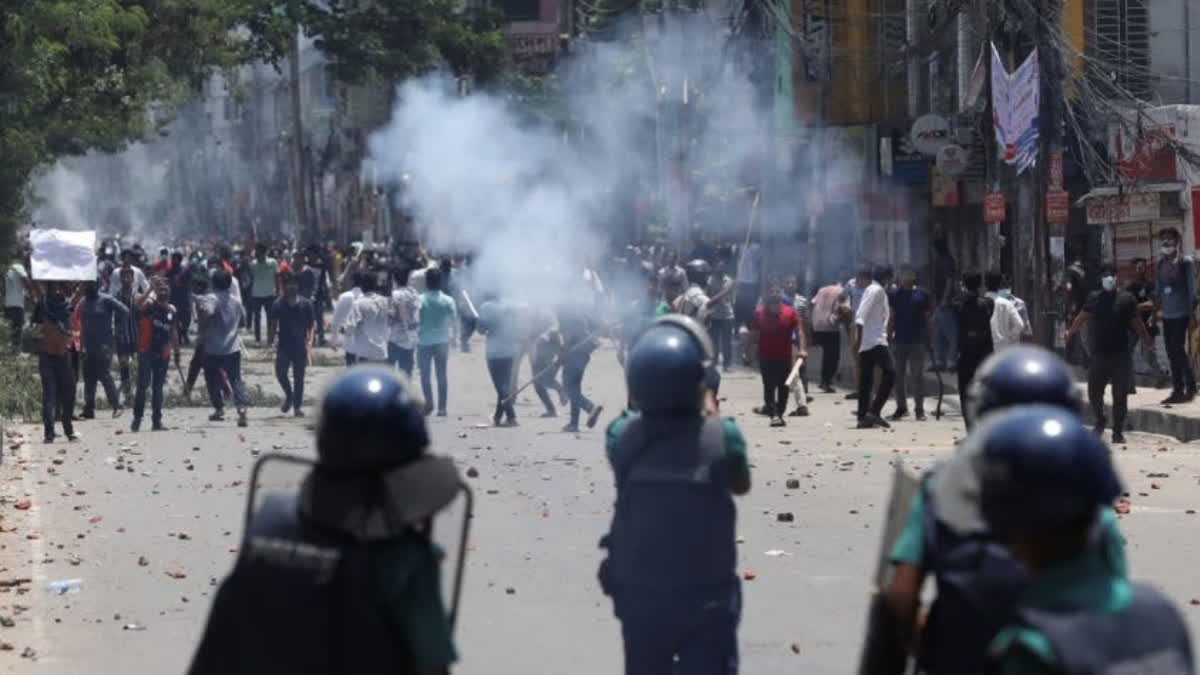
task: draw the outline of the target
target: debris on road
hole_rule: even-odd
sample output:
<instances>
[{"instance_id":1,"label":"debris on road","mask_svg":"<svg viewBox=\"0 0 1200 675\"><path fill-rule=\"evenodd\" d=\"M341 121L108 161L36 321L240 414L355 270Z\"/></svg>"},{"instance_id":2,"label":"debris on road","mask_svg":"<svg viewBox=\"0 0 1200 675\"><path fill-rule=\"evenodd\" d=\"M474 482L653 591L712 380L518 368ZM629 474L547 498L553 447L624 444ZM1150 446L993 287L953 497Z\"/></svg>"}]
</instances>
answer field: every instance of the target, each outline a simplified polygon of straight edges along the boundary
<instances>
[{"instance_id":1,"label":"debris on road","mask_svg":"<svg viewBox=\"0 0 1200 675\"><path fill-rule=\"evenodd\" d=\"M186 578L186 574L180 571L173 570L166 572L166 575L171 578L177 580Z\"/></svg>"},{"instance_id":2,"label":"debris on road","mask_svg":"<svg viewBox=\"0 0 1200 675\"><path fill-rule=\"evenodd\" d=\"M31 508L32 504L31 500L28 498L22 498L14 503L14 508L21 510L27 510Z\"/></svg>"},{"instance_id":3,"label":"debris on road","mask_svg":"<svg viewBox=\"0 0 1200 675\"><path fill-rule=\"evenodd\" d=\"M149 560L144 556L139 556L137 562L138 566L144 567L149 565Z\"/></svg>"},{"instance_id":4,"label":"debris on road","mask_svg":"<svg viewBox=\"0 0 1200 675\"><path fill-rule=\"evenodd\" d=\"M800 654L800 647L798 643L797 643L792 642L790 647L792 652L796 654Z\"/></svg>"},{"instance_id":5,"label":"debris on road","mask_svg":"<svg viewBox=\"0 0 1200 675\"><path fill-rule=\"evenodd\" d=\"M466 472L466 476L469 478L478 478L479 474L478 470L474 467L469 467Z\"/></svg>"},{"instance_id":6,"label":"debris on road","mask_svg":"<svg viewBox=\"0 0 1200 675\"><path fill-rule=\"evenodd\" d=\"M786 489L800 489L800 481L797 479L788 479L786 482Z\"/></svg>"},{"instance_id":7,"label":"debris on road","mask_svg":"<svg viewBox=\"0 0 1200 675\"><path fill-rule=\"evenodd\" d=\"M1168 478L1170 474L1164 473L1150 473L1146 475L1149 478Z\"/></svg>"},{"instance_id":8,"label":"debris on road","mask_svg":"<svg viewBox=\"0 0 1200 675\"><path fill-rule=\"evenodd\" d=\"M776 514L776 520L779 522L794 522L794 517L793 513L789 512L780 512Z\"/></svg>"},{"instance_id":9,"label":"debris on road","mask_svg":"<svg viewBox=\"0 0 1200 675\"><path fill-rule=\"evenodd\" d=\"M771 549L764 553L767 557L772 557L791 556L791 554L785 551L778 549Z\"/></svg>"},{"instance_id":10,"label":"debris on road","mask_svg":"<svg viewBox=\"0 0 1200 675\"><path fill-rule=\"evenodd\" d=\"M505 592L508 595L513 595L517 592L516 591L515 587L506 587Z\"/></svg>"},{"instance_id":11,"label":"debris on road","mask_svg":"<svg viewBox=\"0 0 1200 675\"><path fill-rule=\"evenodd\" d=\"M1126 498L1123 497L1118 499L1114 507L1116 514L1125 515L1131 513L1131 502Z\"/></svg>"},{"instance_id":12,"label":"debris on road","mask_svg":"<svg viewBox=\"0 0 1200 675\"><path fill-rule=\"evenodd\" d=\"M146 630L145 625L135 622L123 625L123 630L130 631L142 631Z\"/></svg>"},{"instance_id":13,"label":"debris on road","mask_svg":"<svg viewBox=\"0 0 1200 675\"><path fill-rule=\"evenodd\" d=\"M749 581L754 581L757 577L757 573L752 570L745 570L743 573L743 579Z\"/></svg>"}]
</instances>

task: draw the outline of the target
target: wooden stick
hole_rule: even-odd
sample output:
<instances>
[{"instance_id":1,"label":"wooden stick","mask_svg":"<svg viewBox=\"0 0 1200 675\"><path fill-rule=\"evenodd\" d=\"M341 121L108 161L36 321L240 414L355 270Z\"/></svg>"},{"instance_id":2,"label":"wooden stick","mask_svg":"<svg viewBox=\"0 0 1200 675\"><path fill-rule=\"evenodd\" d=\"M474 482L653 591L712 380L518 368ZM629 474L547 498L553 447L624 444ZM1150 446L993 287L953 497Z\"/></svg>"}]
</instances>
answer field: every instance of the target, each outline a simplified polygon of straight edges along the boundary
<instances>
[{"instance_id":1,"label":"wooden stick","mask_svg":"<svg viewBox=\"0 0 1200 675\"><path fill-rule=\"evenodd\" d=\"M739 258L736 273L735 281L740 280L746 253L748 247L760 200L761 195L761 191L757 191L755 195L751 208L749 216L743 245L739 253Z\"/></svg>"}]
</instances>

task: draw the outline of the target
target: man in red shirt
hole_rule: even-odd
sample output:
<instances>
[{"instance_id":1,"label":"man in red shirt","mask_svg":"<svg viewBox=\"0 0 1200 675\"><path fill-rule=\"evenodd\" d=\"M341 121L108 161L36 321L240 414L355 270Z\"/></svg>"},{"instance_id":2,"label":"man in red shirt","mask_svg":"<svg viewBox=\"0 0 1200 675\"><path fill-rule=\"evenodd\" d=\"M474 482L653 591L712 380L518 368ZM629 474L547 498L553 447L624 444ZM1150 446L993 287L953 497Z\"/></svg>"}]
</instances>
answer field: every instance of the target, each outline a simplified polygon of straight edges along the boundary
<instances>
[{"instance_id":1,"label":"man in red shirt","mask_svg":"<svg viewBox=\"0 0 1200 675\"><path fill-rule=\"evenodd\" d=\"M764 394L764 406L762 411L771 418L771 426L780 427L785 425L783 417L790 392L786 382L792 366L794 337L799 329L799 317L793 308L782 303L779 285L772 284L768 289L763 301L756 309L750 325L750 338L752 345L756 343Z\"/></svg>"}]
</instances>

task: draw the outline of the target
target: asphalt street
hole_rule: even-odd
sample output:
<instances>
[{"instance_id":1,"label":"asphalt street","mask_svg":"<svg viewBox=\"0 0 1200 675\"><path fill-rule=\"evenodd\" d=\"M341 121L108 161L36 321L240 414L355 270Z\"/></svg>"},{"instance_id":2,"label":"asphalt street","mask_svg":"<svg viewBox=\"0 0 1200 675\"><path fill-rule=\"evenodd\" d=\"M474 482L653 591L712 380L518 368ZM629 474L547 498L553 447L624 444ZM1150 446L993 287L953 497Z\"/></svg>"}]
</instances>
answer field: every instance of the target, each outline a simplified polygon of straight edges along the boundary
<instances>
[{"instance_id":1,"label":"asphalt street","mask_svg":"<svg viewBox=\"0 0 1200 675\"><path fill-rule=\"evenodd\" d=\"M239 544L249 470L261 453L282 452L311 456L316 406L304 421L268 408L252 408L249 428L207 421L206 408L169 409L166 432L129 433L129 413L114 422L102 411L97 420L78 423L82 442L42 444L38 425L9 427L0 475L0 673L155 675L184 672L204 623L215 585L230 568ZM529 389L519 399L520 427L491 428L493 395L478 341L474 353L451 356L449 417L430 418L435 452L452 455L470 473L476 499L458 636L461 658L456 674L516 673L610 675L621 671L619 627L596 581L597 541L607 528L613 499L612 477L603 459L603 427L625 400L622 372L610 348L595 353L584 388L606 410L597 429L577 434L560 433L564 419L540 419L541 407ZM894 460L925 469L950 452L963 430L960 417L897 422L891 430L855 430L850 402L838 395L818 394L809 418L789 418L787 428L775 429L749 411L761 401L758 374L740 369L724 377L722 412L736 417L748 439L754 486L750 495L738 500L740 557L745 596L740 642L745 674L844 674L854 671ZM1114 449L1130 493L1132 509L1122 520L1133 576L1159 585L1180 604L1195 633L1200 617L1200 557L1200 446L1133 432L1127 445ZM252 349L247 364L250 382L276 393L271 367L262 352ZM453 541L462 510L441 517L436 530L451 560L459 553ZM316 397L338 368L327 366L309 370L310 395ZM282 471L265 476L265 490L286 489L295 474ZM78 579L67 594L46 591L49 583ZM787 479L799 480L799 489L787 489ZM337 356L321 350L326 364Z\"/></svg>"}]
</instances>

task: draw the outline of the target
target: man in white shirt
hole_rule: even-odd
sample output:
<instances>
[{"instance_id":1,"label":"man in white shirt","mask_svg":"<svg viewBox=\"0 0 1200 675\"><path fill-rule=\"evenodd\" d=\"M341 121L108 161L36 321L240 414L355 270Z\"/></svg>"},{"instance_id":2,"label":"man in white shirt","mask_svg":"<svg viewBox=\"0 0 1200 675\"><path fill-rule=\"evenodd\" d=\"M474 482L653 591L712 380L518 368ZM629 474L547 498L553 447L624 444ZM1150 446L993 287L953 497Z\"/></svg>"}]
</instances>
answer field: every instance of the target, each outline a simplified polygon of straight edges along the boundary
<instances>
[{"instance_id":1,"label":"man in white shirt","mask_svg":"<svg viewBox=\"0 0 1200 675\"><path fill-rule=\"evenodd\" d=\"M22 262L18 260L11 263L5 277L5 316L10 324L12 345L19 348L22 333L25 323L25 300L27 291L31 290L32 284Z\"/></svg>"},{"instance_id":2,"label":"man in white shirt","mask_svg":"<svg viewBox=\"0 0 1200 675\"><path fill-rule=\"evenodd\" d=\"M414 363L414 356L418 338L420 299L419 294L408 284L410 272L407 268L396 268L393 272L394 285L389 304L389 315L390 333L388 343L388 361L411 378Z\"/></svg>"},{"instance_id":3,"label":"man in white shirt","mask_svg":"<svg viewBox=\"0 0 1200 675\"><path fill-rule=\"evenodd\" d=\"M989 272L985 278L985 286L988 297L994 300L994 308L991 319L991 327L994 350L999 351L1005 347L1020 343L1021 337L1026 328L1026 324L1012 298L1011 289L1004 287L1004 278L999 272Z\"/></svg>"},{"instance_id":4,"label":"man in white shirt","mask_svg":"<svg viewBox=\"0 0 1200 675\"><path fill-rule=\"evenodd\" d=\"M377 293L379 284L376 274L371 272L361 272L356 286L361 289L362 295L353 302L342 327L343 332L354 337L348 342L346 350L348 363L364 362L383 363L387 361L388 352L387 347L390 335L389 312L389 299Z\"/></svg>"},{"instance_id":5,"label":"man in white shirt","mask_svg":"<svg viewBox=\"0 0 1200 675\"><path fill-rule=\"evenodd\" d=\"M341 345L346 353L346 365L351 365L355 362L352 354L357 353L357 348L354 342L354 333L349 333L342 330L348 316L354 304L363 294L360 284L362 278L356 276L353 281L354 285L350 290L341 294L334 305L333 313L331 319L331 328L334 335L341 340Z\"/></svg>"},{"instance_id":6,"label":"man in white shirt","mask_svg":"<svg viewBox=\"0 0 1200 675\"><path fill-rule=\"evenodd\" d=\"M891 267L876 265L872 271L872 281L864 290L855 315L855 327L852 345L859 358L858 389L858 428L885 427L891 426L881 417L881 411L891 392L895 375L895 371L887 341L887 328L890 312L885 286L890 282L892 275ZM871 392L876 366L881 370L880 384L872 401Z\"/></svg>"},{"instance_id":7,"label":"man in white shirt","mask_svg":"<svg viewBox=\"0 0 1200 675\"><path fill-rule=\"evenodd\" d=\"M132 251L127 249L121 252L121 265L112 270L109 279L109 288L114 289L121 288L120 277L122 269L132 269L134 277L133 287L137 295L144 294L150 290L150 285L143 270L134 264L135 255Z\"/></svg>"}]
</instances>

